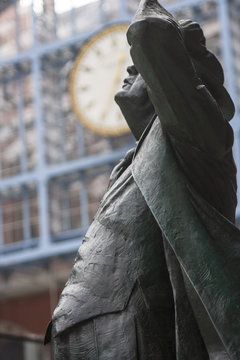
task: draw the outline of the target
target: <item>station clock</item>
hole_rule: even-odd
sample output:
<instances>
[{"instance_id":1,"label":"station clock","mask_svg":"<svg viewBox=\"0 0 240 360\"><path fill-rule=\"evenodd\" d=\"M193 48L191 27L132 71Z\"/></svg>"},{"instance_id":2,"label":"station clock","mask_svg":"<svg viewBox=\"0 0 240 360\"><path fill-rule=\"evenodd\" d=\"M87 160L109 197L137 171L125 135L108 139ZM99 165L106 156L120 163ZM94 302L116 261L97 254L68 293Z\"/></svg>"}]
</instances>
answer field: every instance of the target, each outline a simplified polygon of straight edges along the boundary
<instances>
[{"instance_id":1,"label":"station clock","mask_svg":"<svg viewBox=\"0 0 240 360\"><path fill-rule=\"evenodd\" d=\"M105 28L89 39L82 47L79 54L76 59L70 77L70 91L73 109L80 121L88 128L102 135L116 136L130 131L117 105L114 101L114 96L117 91L121 89L123 79L127 76L126 68L132 63L129 52L129 46L126 39L126 31L129 24L122 23L112 25Z\"/></svg>"}]
</instances>

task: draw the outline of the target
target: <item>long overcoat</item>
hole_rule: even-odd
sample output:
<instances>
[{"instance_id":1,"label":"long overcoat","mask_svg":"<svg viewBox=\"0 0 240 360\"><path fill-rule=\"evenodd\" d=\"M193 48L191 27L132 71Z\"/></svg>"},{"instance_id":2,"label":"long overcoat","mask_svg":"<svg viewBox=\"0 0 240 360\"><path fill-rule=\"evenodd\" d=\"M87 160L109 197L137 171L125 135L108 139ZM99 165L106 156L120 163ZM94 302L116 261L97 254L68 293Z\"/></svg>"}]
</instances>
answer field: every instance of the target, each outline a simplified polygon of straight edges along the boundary
<instances>
[{"instance_id":1,"label":"long overcoat","mask_svg":"<svg viewBox=\"0 0 240 360\"><path fill-rule=\"evenodd\" d=\"M236 171L232 155L233 137L231 127L223 115L217 103L205 85L197 75L179 31L171 21L167 21L150 16L135 22L128 33L128 38L131 45L131 54L135 65L149 87L149 95L158 115L145 131L139 142L130 166L133 178L160 230L165 243L165 251L176 259L188 294L196 299L207 322L211 324L230 359L236 360L240 359L240 287L239 283L240 265L240 232L234 225L234 216L236 204ZM53 336L57 336L74 325L88 319L105 314L122 311L126 308L134 286L140 275L136 264L143 261L138 252L133 259L131 251L125 251L124 256L117 258L110 255L116 254L116 241L124 241L108 236L100 256L97 251L97 238L101 233L101 226L94 221L87 234L86 240L80 249L69 280L65 288L53 317ZM88 287L94 273L99 283L106 286ZM145 227L142 232L146 241L152 242ZM167 255L168 267L171 271L171 259ZM109 271L106 280L106 265Z\"/></svg>"}]
</instances>

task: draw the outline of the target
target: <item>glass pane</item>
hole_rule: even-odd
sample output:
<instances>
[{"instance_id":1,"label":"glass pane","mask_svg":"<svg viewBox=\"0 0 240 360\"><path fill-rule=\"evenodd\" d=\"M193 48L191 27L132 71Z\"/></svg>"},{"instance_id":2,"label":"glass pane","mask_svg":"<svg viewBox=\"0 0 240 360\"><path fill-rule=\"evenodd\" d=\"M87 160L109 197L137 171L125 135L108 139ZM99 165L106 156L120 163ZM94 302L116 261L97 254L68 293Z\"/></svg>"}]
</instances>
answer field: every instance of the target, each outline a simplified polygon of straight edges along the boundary
<instances>
[{"instance_id":1,"label":"glass pane","mask_svg":"<svg viewBox=\"0 0 240 360\"><path fill-rule=\"evenodd\" d=\"M25 126L25 133L23 134L24 138L25 147L27 163L25 170L33 170L36 166L37 158L36 153L37 135L35 130L34 115L34 105L33 100L34 93L33 80L31 75L26 75L22 80L22 93L24 105L23 110L23 118ZM18 95L21 96L21 94Z\"/></svg>"},{"instance_id":2,"label":"glass pane","mask_svg":"<svg viewBox=\"0 0 240 360\"><path fill-rule=\"evenodd\" d=\"M233 49L235 57L234 61L236 77L237 77L237 82L238 100L239 106L240 104L240 60L239 62L240 56L240 36L239 38L240 30L240 18L239 5L237 0L234 0L230 9L230 15L232 38Z\"/></svg>"},{"instance_id":3,"label":"glass pane","mask_svg":"<svg viewBox=\"0 0 240 360\"><path fill-rule=\"evenodd\" d=\"M70 230L77 229L81 228L82 224L81 219L81 212L80 195L81 191L84 191L83 187L82 182L78 173L72 174L56 178L51 180L49 186L50 215L50 226L52 234L56 234L64 232Z\"/></svg>"},{"instance_id":4,"label":"glass pane","mask_svg":"<svg viewBox=\"0 0 240 360\"><path fill-rule=\"evenodd\" d=\"M0 56L1 58L5 58L9 57L13 55L17 52L16 28L15 13L15 7L12 5L5 7L5 10L1 11L0 14L0 25L1 23L0 40L1 45L0 48Z\"/></svg>"},{"instance_id":5,"label":"glass pane","mask_svg":"<svg viewBox=\"0 0 240 360\"><path fill-rule=\"evenodd\" d=\"M34 128L33 88L32 77L29 73L30 71L30 66L26 62L16 67L12 66L0 68L0 110L1 114L0 121L1 130L0 137L0 176L1 178L12 176L22 172L30 170L34 168L36 164L36 136Z\"/></svg>"},{"instance_id":6,"label":"glass pane","mask_svg":"<svg viewBox=\"0 0 240 360\"><path fill-rule=\"evenodd\" d=\"M133 13L134 15L138 7L140 0L127 0L126 3L127 11L131 14L133 15Z\"/></svg>"},{"instance_id":7,"label":"glass pane","mask_svg":"<svg viewBox=\"0 0 240 360\"><path fill-rule=\"evenodd\" d=\"M38 202L35 185L30 185L27 187L16 188L11 188L1 193L1 216L2 230L3 244L5 245L36 238L39 236L38 208Z\"/></svg>"},{"instance_id":8,"label":"glass pane","mask_svg":"<svg viewBox=\"0 0 240 360\"><path fill-rule=\"evenodd\" d=\"M67 1L65 6L61 0L55 0L57 17L57 38L65 38L71 34L84 32L91 31L95 28L100 24L99 5L99 1L93 0L92 1L76 0L69 2L69 6L67 8ZM70 3L72 4L70 8Z\"/></svg>"},{"instance_id":9,"label":"glass pane","mask_svg":"<svg viewBox=\"0 0 240 360\"><path fill-rule=\"evenodd\" d=\"M50 355L50 346L43 346L43 339L38 339L34 340L32 336L28 338L26 337L3 334L0 334L0 346L1 360L50 360L51 356Z\"/></svg>"},{"instance_id":10,"label":"glass pane","mask_svg":"<svg viewBox=\"0 0 240 360\"><path fill-rule=\"evenodd\" d=\"M3 201L2 202L3 224L3 230L4 244L7 244L23 240L23 223L22 204L22 200L21 198L17 198L15 199L7 199Z\"/></svg>"},{"instance_id":11,"label":"glass pane","mask_svg":"<svg viewBox=\"0 0 240 360\"><path fill-rule=\"evenodd\" d=\"M60 39L67 38L73 35L73 34L93 29L97 27L100 23L99 8L99 4L97 0L71 0L67 1L57 0L44 0L43 4L42 11L37 13L37 19L38 37L41 42L48 42L53 40L56 38Z\"/></svg>"},{"instance_id":12,"label":"glass pane","mask_svg":"<svg viewBox=\"0 0 240 360\"><path fill-rule=\"evenodd\" d=\"M132 134L130 132L129 134L125 134L121 136L116 137L111 139L112 143L112 148L115 149L119 149L124 146L128 147L129 149L135 147L136 145L136 141Z\"/></svg>"},{"instance_id":13,"label":"glass pane","mask_svg":"<svg viewBox=\"0 0 240 360\"><path fill-rule=\"evenodd\" d=\"M53 41L56 37L56 33L57 19L56 15L54 11L54 0L40 0L42 1L36 0L35 1L37 5L37 1L41 3L42 9L41 7L42 10L36 14L37 23L38 37L38 41L41 42L49 42Z\"/></svg>"},{"instance_id":14,"label":"glass pane","mask_svg":"<svg viewBox=\"0 0 240 360\"><path fill-rule=\"evenodd\" d=\"M92 155L102 153L107 153L111 151L112 149L116 150L122 148L122 147L126 147L130 148L135 146L135 141L133 135L130 133L115 137L109 137L107 138L103 136L97 134L85 128L84 131L84 137L85 151L86 155Z\"/></svg>"},{"instance_id":15,"label":"glass pane","mask_svg":"<svg viewBox=\"0 0 240 360\"><path fill-rule=\"evenodd\" d=\"M17 83L16 79L18 74L14 67L10 67L1 69L1 99L0 97L1 115L0 120L1 124L0 145L0 161L1 177L6 177L14 175L20 172L20 150L21 145L20 140L18 134L18 94Z\"/></svg>"},{"instance_id":16,"label":"glass pane","mask_svg":"<svg viewBox=\"0 0 240 360\"><path fill-rule=\"evenodd\" d=\"M92 131L87 129L88 128L84 128L84 137L85 151L86 155L91 155L110 152L111 150L111 145L107 138L103 136L99 135Z\"/></svg>"},{"instance_id":17,"label":"glass pane","mask_svg":"<svg viewBox=\"0 0 240 360\"><path fill-rule=\"evenodd\" d=\"M90 169L85 172L87 186L88 202L88 212L90 221L92 221L98 209L101 200L107 189L108 184L109 180L109 177L111 170L110 166L102 166L104 167L99 167Z\"/></svg>"},{"instance_id":18,"label":"glass pane","mask_svg":"<svg viewBox=\"0 0 240 360\"><path fill-rule=\"evenodd\" d=\"M19 45L19 50L22 51L27 49L32 46L33 40L33 36L32 9L32 0L21 0L17 2L16 11L16 23L17 31L16 33L17 41ZM41 0L37 1L41 2Z\"/></svg>"},{"instance_id":19,"label":"glass pane","mask_svg":"<svg viewBox=\"0 0 240 360\"><path fill-rule=\"evenodd\" d=\"M102 3L102 8L104 16L104 20L107 22L113 21L114 20L118 18L119 10L119 1L114 1L114 2L111 0L103 0Z\"/></svg>"},{"instance_id":20,"label":"glass pane","mask_svg":"<svg viewBox=\"0 0 240 360\"><path fill-rule=\"evenodd\" d=\"M203 3L197 6L185 7L180 8L180 10L173 12L174 16L178 19L191 19L196 21L200 23L216 16L217 5L215 0L211 0ZM167 8L167 3L171 3L171 1L167 1L165 5L166 5ZM183 0L179 0L180 3Z\"/></svg>"},{"instance_id":21,"label":"glass pane","mask_svg":"<svg viewBox=\"0 0 240 360\"><path fill-rule=\"evenodd\" d=\"M69 92L69 83L68 79L70 70L73 62L74 52L68 48L63 51L58 53L54 53L49 56L44 58L42 63L43 109L43 113L45 128L46 152L46 156L48 164L52 164L75 159L83 155L82 134L81 136L82 129L72 111L72 107Z\"/></svg>"},{"instance_id":22,"label":"glass pane","mask_svg":"<svg viewBox=\"0 0 240 360\"><path fill-rule=\"evenodd\" d=\"M39 225L38 206L38 199L36 195L36 194L33 193L29 195L29 198L26 198L25 202L29 201L30 222L30 237L33 238L38 238L39 236Z\"/></svg>"}]
</instances>

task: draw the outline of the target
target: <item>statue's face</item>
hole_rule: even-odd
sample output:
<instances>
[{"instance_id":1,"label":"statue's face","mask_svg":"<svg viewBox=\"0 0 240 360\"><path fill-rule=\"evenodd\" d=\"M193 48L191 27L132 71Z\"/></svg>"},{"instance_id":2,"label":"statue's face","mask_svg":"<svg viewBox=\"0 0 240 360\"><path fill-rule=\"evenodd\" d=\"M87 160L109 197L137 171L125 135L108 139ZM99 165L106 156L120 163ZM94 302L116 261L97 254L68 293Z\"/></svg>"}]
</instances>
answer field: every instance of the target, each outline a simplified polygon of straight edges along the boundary
<instances>
[{"instance_id":1,"label":"statue's face","mask_svg":"<svg viewBox=\"0 0 240 360\"><path fill-rule=\"evenodd\" d=\"M136 98L140 100L140 98L145 98L147 94L147 90L146 85L143 79L139 73L138 72L134 65L132 65L127 68L127 71L129 75L125 80L124 78L122 89L118 92L116 93L115 98L116 101L120 100L121 102L126 101L131 101Z\"/></svg>"},{"instance_id":2,"label":"statue's face","mask_svg":"<svg viewBox=\"0 0 240 360\"><path fill-rule=\"evenodd\" d=\"M137 70L134 65L127 67L127 71L129 75L126 79L124 79L123 85L121 90L117 92L115 96L115 100L119 106L132 132L138 140L142 133L154 114L154 109L152 104L149 98L146 84L144 80Z\"/></svg>"},{"instance_id":3,"label":"statue's face","mask_svg":"<svg viewBox=\"0 0 240 360\"><path fill-rule=\"evenodd\" d=\"M139 76L140 76L134 65L132 65L127 68L127 71L129 75L125 80L124 78L122 89L126 91L129 91L132 87Z\"/></svg>"}]
</instances>

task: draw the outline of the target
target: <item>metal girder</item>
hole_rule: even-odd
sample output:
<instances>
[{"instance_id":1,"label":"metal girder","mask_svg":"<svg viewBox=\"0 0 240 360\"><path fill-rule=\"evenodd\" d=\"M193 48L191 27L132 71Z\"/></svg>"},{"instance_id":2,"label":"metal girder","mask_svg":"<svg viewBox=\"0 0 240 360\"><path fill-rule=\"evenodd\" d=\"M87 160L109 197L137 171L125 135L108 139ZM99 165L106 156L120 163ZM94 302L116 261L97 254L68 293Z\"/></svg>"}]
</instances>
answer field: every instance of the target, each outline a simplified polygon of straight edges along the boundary
<instances>
[{"instance_id":1,"label":"metal girder","mask_svg":"<svg viewBox=\"0 0 240 360\"><path fill-rule=\"evenodd\" d=\"M15 3L16 3L16 0L11 0L13 1L9 0L1 0L0 3L0 12L2 12L8 8L10 6Z\"/></svg>"},{"instance_id":2,"label":"metal girder","mask_svg":"<svg viewBox=\"0 0 240 360\"><path fill-rule=\"evenodd\" d=\"M39 179L40 175L43 176L47 180L54 177L59 176L78 171L82 171L93 167L97 167L108 163L113 164L126 154L125 153L129 150L129 147L125 147L119 150L115 150L109 153L97 155L93 155L60 164L48 166L45 167L42 173L38 170L33 171L26 173L21 174L6 178L0 180L0 191L16 186L21 186L32 182L36 183Z\"/></svg>"},{"instance_id":3,"label":"metal girder","mask_svg":"<svg viewBox=\"0 0 240 360\"><path fill-rule=\"evenodd\" d=\"M20 263L33 262L37 260L43 260L47 258L64 254L76 252L82 242L83 236L74 240L68 240L64 242L49 244L49 246L44 248L40 248L38 247L33 249L29 248L14 253L1 255L0 258L0 271L7 267L19 264Z\"/></svg>"},{"instance_id":4,"label":"metal girder","mask_svg":"<svg viewBox=\"0 0 240 360\"><path fill-rule=\"evenodd\" d=\"M33 46L26 51L17 54L7 59L0 59L0 67L7 65L23 63L26 60L30 62L32 68L34 87L35 129L38 135L37 148L38 160L36 170L29 172L23 172L18 175L0 180L0 191L34 182L37 187L39 203L40 233L39 239L30 239L21 241L21 242L5 246L1 244L0 251L0 268L6 268L10 266L39 260L42 261L53 256L75 252L81 243L84 234L89 220L88 218L87 199L86 191L80 194L81 212L81 217L83 228L64 232L56 235L50 234L48 208L48 181L53 178L75 172L80 172L93 167L97 167L102 165L115 163L119 158L123 156L129 147L124 147L118 150L113 150L106 154L94 155L80 158L75 160L54 165L47 165L45 158L45 154L42 103L41 74L41 60L43 56L50 54L62 49L81 43L104 27L116 22L130 22L132 16L126 11L127 0L119 0L120 11L119 16L117 21L105 23L101 13L103 10L101 0L99 3L100 21L95 28L90 31L74 34L68 38L62 40L56 39L50 43L39 43L37 30L36 15L32 8L33 28ZM235 77L233 70L233 54L231 44L231 34L229 20L229 4L227 0L216 1L218 12L218 18L221 23L221 45L223 56L228 89L232 95L233 99L237 100ZM183 0L170 3L165 2L167 9L171 12L182 10L185 8L199 6L210 1L208 0ZM235 152L235 160L240 167L240 135L239 115L238 111L233 121L233 126L236 133ZM21 100L18 105L20 114L19 123L19 133L23 138L24 132L21 116L22 106ZM29 223L26 223L24 227L25 236L29 236ZM23 213L27 215L28 211L26 204L23 204ZM24 171L24 161L25 154L22 154L22 170ZM81 148L81 154L84 154L84 147L82 143ZM240 184L240 171L238 181ZM82 182L86 181L83 176ZM0 243L4 242L1 238ZM240 215L239 209L237 214Z\"/></svg>"},{"instance_id":5,"label":"metal girder","mask_svg":"<svg viewBox=\"0 0 240 360\"><path fill-rule=\"evenodd\" d=\"M183 0L181 1L177 1L169 4L166 2L164 2L166 7L169 12L173 12L176 11L181 10L187 7L199 6L205 3L209 2L209 0Z\"/></svg>"},{"instance_id":6,"label":"metal girder","mask_svg":"<svg viewBox=\"0 0 240 360\"><path fill-rule=\"evenodd\" d=\"M77 43L80 43L84 41L88 38L92 36L103 28L116 22L109 22L104 24L97 25L95 29L77 34L70 37L66 39L57 39L50 43L38 43L26 51L21 52L12 57L5 59L0 59L0 67L6 65L13 64L27 60L31 60L36 57L40 57L45 55L56 51L62 48L71 46ZM176 11L184 8L199 5L203 3L209 2L209 0L184 0L175 3L167 4L166 7L169 11ZM131 21L132 16L123 10L123 6L121 4L121 15L118 20L120 22L126 22ZM35 39L36 42L36 36Z\"/></svg>"}]
</instances>

